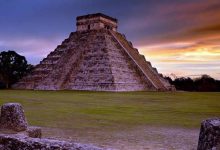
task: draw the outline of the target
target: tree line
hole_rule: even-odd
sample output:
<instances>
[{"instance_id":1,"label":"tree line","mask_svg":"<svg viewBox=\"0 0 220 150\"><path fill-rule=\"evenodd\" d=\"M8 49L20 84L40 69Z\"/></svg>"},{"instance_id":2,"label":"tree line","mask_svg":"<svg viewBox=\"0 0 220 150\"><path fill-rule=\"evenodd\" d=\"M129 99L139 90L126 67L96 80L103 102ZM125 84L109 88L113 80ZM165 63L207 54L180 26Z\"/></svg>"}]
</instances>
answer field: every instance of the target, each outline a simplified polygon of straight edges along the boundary
<instances>
[{"instance_id":1,"label":"tree line","mask_svg":"<svg viewBox=\"0 0 220 150\"><path fill-rule=\"evenodd\" d=\"M32 65L28 63L25 57L18 54L14 51L9 50L11 51L4 51L0 53L0 89L5 88L9 88L15 83L23 77L32 71L33 67ZM216 80L213 78L207 75L202 75L201 77L193 79L188 77L184 77L176 78L173 80L169 77L165 77L170 83L171 84L175 86L177 90L188 91L196 91L205 92L212 91L217 92L215 91L220 91L220 80Z\"/></svg>"},{"instance_id":2,"label":"tree line","mask_svg":"<svg viewBox=\"0 0 220 150\"><path fill-rule=\"evenodd\" d=\"M186 91L190 91L207 92L219 92L220 90L220 80L217 80L208 75L201 75L203 76L193 79L189 77L184 77L176 78L173 80L169 77L165 77L170 83L171 84L175 86L177 90Z\"/></svg>"}]
</instances>

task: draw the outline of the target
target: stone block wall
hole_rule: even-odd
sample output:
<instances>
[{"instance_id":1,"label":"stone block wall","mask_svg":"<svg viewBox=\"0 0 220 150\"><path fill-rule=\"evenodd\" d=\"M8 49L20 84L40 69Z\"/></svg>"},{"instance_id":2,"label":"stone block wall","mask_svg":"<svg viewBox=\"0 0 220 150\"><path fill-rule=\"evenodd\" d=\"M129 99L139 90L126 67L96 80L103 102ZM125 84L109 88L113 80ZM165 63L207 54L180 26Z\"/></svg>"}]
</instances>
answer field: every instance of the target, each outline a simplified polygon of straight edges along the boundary
<instances>
[{"instance_id":1,"label":"stone block wall","mask_svg":"<svg viewBox=\"0 0 220 150\"><path fill-rule=\"evenodd\" d=\"M201 124L200 135L199 134L198 148L196 149L201 150L220 150L220 118L215 118L213 119L208 119L202 122Z\"/></svg>"},{"instance_id":2,"label":"stone block wall","mask_svg":"<svg viewBox=\"0 0 220 150\"><path fill-rule=\"evenodd\" d=\"M3 150L105 150L101 148L100 148L90 145L76 143L65 141L49 139L32 138L22 135L10 135L0 134L0 149Z\"/></svg>"},{"instance_id":3,"label":"stone block wall","mask_svg":"<svg viewBox=\"0 0 220 150\"><path fill-rule=\"evenodd\" d=\"M80 32L91 30L110 29L109 30L117 31L117 19L110 17L100 13L96 13L98 14L91 14L83 16L81 16L77 17L77 24L76 22L77 27L77 31Z\"/></svg>"},{"instance_id":4,"label":"stone block wall","mask_svg":"<svg viewBox=\"0 0 220 150\"><path fill-rule=\"evenodd\" d=\"M22 106L18 103L6 103L1 107L0 122L0 127L6 129L10 129L16 131L23 131L27 129L28 125L27 121L26 120Z\"/></svg>"}]
</instances>

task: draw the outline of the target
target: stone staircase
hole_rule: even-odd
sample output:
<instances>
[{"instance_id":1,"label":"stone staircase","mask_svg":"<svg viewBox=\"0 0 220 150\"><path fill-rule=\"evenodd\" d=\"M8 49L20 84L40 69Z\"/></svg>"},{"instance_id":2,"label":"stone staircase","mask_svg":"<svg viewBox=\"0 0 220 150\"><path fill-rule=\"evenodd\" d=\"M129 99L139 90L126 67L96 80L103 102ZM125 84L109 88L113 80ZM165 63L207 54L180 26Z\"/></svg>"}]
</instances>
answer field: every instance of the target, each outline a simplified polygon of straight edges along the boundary
<instances>
[{"instance_id":1,"label":"stone staircase","mask_svg":"<svg viewBox=\"0 0 220 150\"><path fill-rule=\"evenodd\" d=\"M153 89L147 85L151 85L145 82L147 80L142 78L143 75L139 70L138 71L136 66L132 60L124 50L125 49L122 49L119 43L114 39L110 33L109 32L107 36L106 34L106 41L107 45L109 62L111 65L111 69L114 79L114 84L117 92L118 91L135 91L150 90Z\"/></svg>"},{"instance_id":2,"label":"stone staircase","mask_svg":"<svg viewBox=\"0 0 220 150\"><path fill-rule=\"evenodd\" d=\"M149 80L150 80L153 85L157 90L162 91L168 90L166 86L161 82L161 78L155 70L154 71L151 65L147 62L143 56L141 57L137 50L134 48L133 47L131 43L129 43L123 35L117 32L111 31L109 31L115 39L119 42L121 46L127 53L132 59L139 68L144 74L147 78Z\"/></svg>"},{"instance_id":3,"label":"stone staircase","mask_svg":"<svg viewBox=\"0 0 220 150\"><path fill-rule=\"evenodd\" d=\"M75 56L75 60L72 61L75 62L71 65L71 69L70 70L66 75L65 77L64 75L64 79L60 84L60 89L69 89L71 88L69 82L70 84L70 81L75 79L77 72L77 71L82 60L83 54L84 53L78 53L76 57Z\"/></svg>"},{"instance_id":4,"label":"stone staircase","mask_svg":"<svg viewBox=\"0 0 220 150\"><path fill-rule=\"evenodd\" d=\"M48 54L48 56L41 61L40 64L36 65L33 71L27 76L23 78L17 83L14 85L12 86L15 88L21 88L32 89L36 87L38 82L40 82L48 76L48 75L54 68L62 57L64 53L65 53L67 48L64 46L59 45L55 50Z\"/></svg>"},{"instance_id":5,"label":"stone staircase","mask_svg":"<svg viewBox=\"0 0 220 150\"><path fill-rule=\"evenodd\" d=\"M64 83L69 73L73 68L71 67L75 66L73 64L78 60L77 58L79 57L80 53L81 52L77 51L77 42L78 38L77 34L73 34L68 38L72 40L65 39L61 46L67 48L62 56L57 63L50 72L44 79L42 79L41 83L35 87L35 89L42 90L60 90L62 85L63 87L64 85ZM55 57L56 56L55 54L51 54L51 57Z\"/></svg>"},{"instance_id":6,"label":"stone staircase","mask_svg":"<svg viewBox=\"0 0 220 150\"><path fill-rule=\"evenodd\" d=\"M106 44L105 38L106 32L106 31L101 30L99 31L91 31L87 33L82 33L86 39L85 41L81 41L81 45L83 45L84 46L78 49L78 50L83 52L82 58L79 60L79 64L77 68L75 68L74 73L71 73L71 74L68 81L68 89L79 90L92 90L97 91L95 90L113 91L114 89L112 85L113 85L113 79L110 66L108 57L105 50Z\"/></svg>"}]
</instances>

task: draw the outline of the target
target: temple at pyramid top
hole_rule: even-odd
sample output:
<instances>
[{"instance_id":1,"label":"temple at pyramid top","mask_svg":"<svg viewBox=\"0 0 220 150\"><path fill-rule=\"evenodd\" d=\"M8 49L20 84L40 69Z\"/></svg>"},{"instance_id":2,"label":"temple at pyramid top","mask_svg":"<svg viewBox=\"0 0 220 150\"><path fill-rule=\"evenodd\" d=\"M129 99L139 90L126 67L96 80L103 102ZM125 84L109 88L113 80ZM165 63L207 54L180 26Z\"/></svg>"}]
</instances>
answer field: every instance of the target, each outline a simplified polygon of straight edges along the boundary
<instances>
[{"instance_id":1,"label":"temple at pyramid top","mask_svg":"<svg viewBox=\"0 0 220 150\"><path fill-rule=\"evenodd\" d=\"M150 62L145 59L133 45L125 36L117 31L117 19L108 16L100 13L92 14L77 17L77 32L71 32L69 36L54 50L49 53L39 64L34 67L33 71L13 86L14 88L19 89L48 90L79 90L102 91L166 91L174 89L172 85L166 80L163 78L162 74L158 73L157 69L153 67Z\"/></svg>"},{"instance_id":2,"label":"temple at pyramid top","mask_svg":"<svg viewBox=\"0 0 220 150\"><path fill-rule=\"evenodd\" d=\"M93 30L104 29L102 28L112 30L114 31L117 31L117 21L118 23L117 19L111 17L103 14L101 13L97 13L95 14L90 14L82 16L78 16L77 19L77 24L76 22L77 27L77 31L82 31Z\"/></svg>"}]
</instances>

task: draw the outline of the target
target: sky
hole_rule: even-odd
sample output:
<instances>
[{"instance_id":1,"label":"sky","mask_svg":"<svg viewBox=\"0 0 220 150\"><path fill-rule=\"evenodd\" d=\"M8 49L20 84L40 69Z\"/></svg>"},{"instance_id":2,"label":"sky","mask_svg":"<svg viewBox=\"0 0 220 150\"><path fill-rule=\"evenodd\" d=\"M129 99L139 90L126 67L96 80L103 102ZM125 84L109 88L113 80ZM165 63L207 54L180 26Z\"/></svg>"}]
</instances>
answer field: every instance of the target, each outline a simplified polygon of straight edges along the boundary
<instances>
[{"instance_id":1,"label":"sky","mask_svg":"<svg viewBox=\"0 0 220 150\"><path fill-rule=\"evenodd\" d=\"M29 63L33 64L37 64L60 44L63 40L69 36L70 32L76 31L76 18L77 16L100 12L118 19L119 23L118 31L126 35L127 39L133 43L134 47L138 48L139 52L145 55L146 60L151 61L152 65L157 68L159 72L172 77L176 76L180 77L184 76L195 77L205 74L209 75L220 80L220 0L125 0L42 0L0 0L0 51L14 50L18 53L26 57Z\"/></svg>"}]
</instances>

